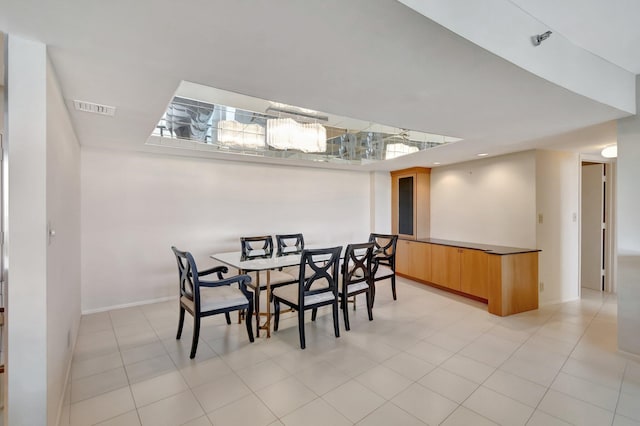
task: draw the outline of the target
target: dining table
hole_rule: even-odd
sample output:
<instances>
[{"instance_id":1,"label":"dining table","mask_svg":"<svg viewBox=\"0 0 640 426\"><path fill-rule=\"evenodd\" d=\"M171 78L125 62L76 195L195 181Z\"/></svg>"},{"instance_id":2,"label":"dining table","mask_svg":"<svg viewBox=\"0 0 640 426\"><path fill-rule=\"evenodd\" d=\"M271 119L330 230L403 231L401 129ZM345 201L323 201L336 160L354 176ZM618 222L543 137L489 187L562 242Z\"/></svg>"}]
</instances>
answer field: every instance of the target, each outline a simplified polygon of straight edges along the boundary
<instances>
[{"instance_id":1,"label":"dining table","mask_svg":"<svg viewBox=\"0 0 640 426\"><path fill-rule=\"evenodd\" d=\"M260 337L260 330L265 330L267 339L271 337L270 325L271 323L271 271L293 266L299 266L301 259L301 251L291 252L286 252L279 255L275 252L270 254L266 253L262 250L256 250L250 255L245 257L241 251L219 253L210 255L211 258L225 265L237 269L239 274L245 274L251 272L256 272L256 282L251 282L248 286L253 289L256 321L256 337ZM264 270L266 277L265 289L267 299L265 316L266 320L262 325L260 322L260 293L261 291L260 274ZM314 249L339 246L337 245L313 246L306 247L309 249ZM344 256L346 245L339 245L342 247L341 258ZM380 253L374 250L374 258ZM291 279L297 281L298 276ZM373 290L375 293L375 286Z\"/></svg>"},{"instance_id":2,"label":"dining table","mask_svg":"<svg viewBox=\"0 0 640 426\"><path fill-rule=\"evenodd\" d=\"M251 272L256 272L256 282L248 284L254 291L254 297L256 320L256 336L260 338L260 330L266 330L266 337L270 339L271 309L271 291L270 274L272 270L299 265L301 260L301 253L288 253L278 256L275 252L270 255L260 254L248 257L243 256L241 251L219 253L210 255L211 258L233 268L236 268L240 274L245 274ZM266 284L265 282L267 302L265 315L266 319L263 325L260 322L260 274L263 270L266 274ZM292 276L292 281L297 278Z\"/></svg>"}]
</instances>

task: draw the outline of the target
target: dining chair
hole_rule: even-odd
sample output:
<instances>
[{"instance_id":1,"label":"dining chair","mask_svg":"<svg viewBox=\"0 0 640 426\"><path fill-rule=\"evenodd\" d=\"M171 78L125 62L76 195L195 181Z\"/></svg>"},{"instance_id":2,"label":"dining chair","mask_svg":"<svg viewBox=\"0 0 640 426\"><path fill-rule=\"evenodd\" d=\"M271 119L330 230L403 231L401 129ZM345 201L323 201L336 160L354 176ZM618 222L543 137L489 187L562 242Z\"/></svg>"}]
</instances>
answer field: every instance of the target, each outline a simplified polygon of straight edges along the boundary
<instances>
[{"instance_id":1,"label":"dining chair","mask_svg":"<svg viewBox=\"0 0 640 426\"><path fill-rule=\"evenodd\" d=\"M266 290L269 285L271 290L280 286L289 285L294 285L297 281L297 273L293 274L280 270L260 271L252 271L246 272L252 279L250 286L255 291L255 296L256 328L256 332L259 337L260 331L260 316L266 314L267 309L260 309L261 298L260 296L261 290ZM270 235L264 236L241 237L241 261L263 258L271 258L273 255L273 239ZM243 313L239 312L238 319L238 323L242 322ZM267 295L266 303L271 303L271 294ZM245 318L252 318L248 314Z\"/></svg>"},{"instance_id":2,"label":"dining chair","mask_svg":"<svg viewBox=\"0 0 640 426\"><path fill-rule=\"evenodd\" d=\"M198 272L196 264L191 253L179 250L173 246L171 248L176 258L179 275L180 306L178 327L176 339L181 338L185 315L185 311L189 312L194 318L194 324L190 358L194 358L197 350L201 318L213 315L224 313L227 324L231 323L229 312L245 310L250 318L253 312L253 294L246 289L251 277L247 275L238 275L228 278L224 278L223 273L228 273L228 268L224 266L219 266ZM245 321L248 335L250 342L254 341L251 321ZM201 278L216 273L217 280L209 281L201 280ZM237 288L230 285L237 283Z\"/></svg>"},{"instance_id":3,"label":"dining chair","mask_svg":"<svg viewBox=\"0 0 640 426\"><path fill-rule=\"evenodd\" d=\"M374 260L372 272L372 280L373 284L372 293L372 303L375 301L376 283L387 279L391 279L391 284L393 299L397 301L396 290L395 258L398 235L371 233L368 241L374 243Z\"/></svg>"},{"instance_id":4,"label":"dining chair","mask_svg":"<svg viewBox=\"0 0 640 426\"><path fill-rule=\"evenodd\" d=\"M365 293L369 321L373 320L372 310L373 300L373 292L372 269L374 242L351 244L346 247L343 261L341 266L340 281L340 289L339 296L344 319L345 328L348 332L350 328L348 302L350 297L354 297L353 301L355 306L355 296L359 294Z\"/></svg>"},{"instance_id":5,"label":"dining chair","mask_svg":"<svg viewBox=\"0 0 640 426\"><path fill-rule=\"evenodd\" d=\"M300 254L305 247L304 237L302 233L295 234L277 234L276 236L277 256L285 256L289 255ZM282 268L281 271L286 272L294 277L294 282L297 282L297 279L299 271L299 265L291 266ZM307 268L305 274L308 278L313 273L313 270Z\"/></svg>"},{"instance_id":6,"label":"dining chair","mask_svg":"<svg viewBox=\"0 0 640 426\"><path fill-rule=\"evenodd\" d=\"M306 249L302 251L298 280L298 285L280 287L273 290L274 309L275 313L274 324L274 331L278 331L281 302L298 312L298 326L301 350L306 348L304 314L306 310L320 308L318 307L331 305L333 317L335 337L339 337L338 310L338 268L342 246L332 248L308 250ZM304 272L308 266L315 272L309 277L305 277Z\"/></svg>"},{"instance_id":7,"label":"dining chair","mask_svg":"<svg viewBox=\"0 0 640 426\"><path fill-rule=\"evenodd\" d=\"M279 234L275 235L276 239L277 251L277 255L280 256L295 253L301 253L304 248L304 238L302 233L295 234Z\"/></svg>"},{"instance_id":8,"label":"dining chair","mask_svg":"<svg viewBox=\"0 0 640 426\"><path fill-rule=\"evenodd\" d=\"M272 258L274 246L272 237L269 234L268 236L240 237L241 247L241 261L260 258ZM269 281L272 288L283 285L295 283L298 277L279 270L273 270L269 272ZM256 272L247 272L251 278L254 285L258 282L260 283L260 289L265 289L267 282L267 271L259 271L259 282Z\"/></svg>"}]
</instances>

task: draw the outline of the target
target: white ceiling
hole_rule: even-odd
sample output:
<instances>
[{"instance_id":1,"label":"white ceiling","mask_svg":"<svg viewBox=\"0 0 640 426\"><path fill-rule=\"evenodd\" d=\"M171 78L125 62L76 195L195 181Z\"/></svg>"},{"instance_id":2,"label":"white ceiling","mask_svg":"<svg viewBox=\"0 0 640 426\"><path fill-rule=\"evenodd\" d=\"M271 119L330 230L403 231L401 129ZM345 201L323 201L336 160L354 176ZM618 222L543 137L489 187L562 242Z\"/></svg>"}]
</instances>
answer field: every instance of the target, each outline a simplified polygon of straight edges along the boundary
<instances>
[{"instance_id":1,"label":"white ceiling","mask_svg":"<svg viewBox=\"0 0 640 426\"><path fill-rule=\"evenodd\" d=\"M635 74L640 74L640 25L638 21L640 14L640 2L636 0L561 0L509 0L542 22L551 30L564 36L577 45Z\"/></svg>"},{"instance_id":2,"label":"white ceiling","mask_svg":"<svg viewBox=\"0 0 640 426\"><path fill-rule=\"evenodd\" d=\"M447 163L469 160L481 151L495 155L540 146L563 148L548 136L570 132L629 115L625 112L577 94L538 77L482 49L394 0L331 0L312 2L292 0L256 1L193 0L178 2L167 0L115 0L108 2L68 0L63 3L32 0L0 0L0 31L46 43L66 100L76 99L116 106L116 117L106 117L69 110L82 145L137 150L154 149L144 145L181 81L185 80L266 99L393 126L461 137L464 141L363 168L386 170L417 165L429 166L435 161ZM592 142L583 131L581 139L598 146L615 139L615 132L600 132ZM545 3L550 14L560 6L550 1Z\"/></svg>"}]
</instances>

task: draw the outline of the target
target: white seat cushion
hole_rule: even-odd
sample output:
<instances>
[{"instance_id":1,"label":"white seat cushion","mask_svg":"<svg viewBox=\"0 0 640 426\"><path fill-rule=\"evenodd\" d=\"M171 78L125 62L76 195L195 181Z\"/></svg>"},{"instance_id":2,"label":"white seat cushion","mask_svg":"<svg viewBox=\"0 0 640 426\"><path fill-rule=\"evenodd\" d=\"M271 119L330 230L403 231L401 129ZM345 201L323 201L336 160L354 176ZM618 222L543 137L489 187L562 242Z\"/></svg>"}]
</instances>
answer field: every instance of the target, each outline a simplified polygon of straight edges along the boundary
<instances>
[{"instance_id":1,"label":"white seat cushion","mask_svg":"<svg viewBox=\"0 0 640 426\"><path fill-rule=\"evenodd\" d=\"M298 280L299 278L299 265L296 266L284 267L282 271L292 276L294 280ZM313 275L314 271L311 267L307 265L305 269L305 278L309 278Z\"/></svg>"},{"instance_id":2,"label":"white seat cushion","mask_svg":"<svg viewBox=\"0 0 640 426\"><path fill-rule=\"evenodd\" d=\"M310 287L314 290L318 290L323 288L327 288L327 291L306 296L305 295L304 304L306 306L328 301L333 300L335 295L329 289L327 285L320 282L316 282ZM288 285L286 286L280 287L273 290L273 295L290 302L299 306L299 285Z\"/></svg>"},{"instance_id":3,"label":"white seat cushion","mask_svg":"<svg viewBox=\"0 0 640 426\"><path fill-rule=\"evenodd\" d=\"M350 295L364 289L365 289L369 288L366 282L361 282L357 283L348 285L347 294ZM342 289L343 285L342 281L341 279L340 288Z\"/></svg>"},{"instance_id":4,"label":"white seat cushion","mask_svg":"<svg viewBox=\"0 0 640 426\"><path fill-rule=\"evenodd\" d=\"M247 298L238 288L227 286L220 286L218 287L200 287L200 302L201 312L205 312L215 310L245 305L249 302ZM182 296L180 301L192 311L194 311L194 302L185 296Z\"/></svg>"},{"instance_id":5,"label":"white seat cushion","mask_svg":"<svg viewBox=\"0 0 640 426\"><path fill-rule=\"evenodd\" d=\"M396 273L389 267L384 265L380 265L377 270L374 277L377 281L377 279L381 279L387 277L393 276Z\"/></svg>"},{"instance_id":6,"label":"white seat cushion","mask_svg":"<svg viewBox=\"0 0 640 426\"><path fill-rule=\"evenodd\" d=\"M298 278L285 272L276 270L270 270L270 284L273 285L292 282ZM267 271L260 271L260 284L261 288L265 288L267 281ZM255 286L256 282L256 272L255 271L247 273L251 278L251 284Z\"/></svg>"}]
</instances>

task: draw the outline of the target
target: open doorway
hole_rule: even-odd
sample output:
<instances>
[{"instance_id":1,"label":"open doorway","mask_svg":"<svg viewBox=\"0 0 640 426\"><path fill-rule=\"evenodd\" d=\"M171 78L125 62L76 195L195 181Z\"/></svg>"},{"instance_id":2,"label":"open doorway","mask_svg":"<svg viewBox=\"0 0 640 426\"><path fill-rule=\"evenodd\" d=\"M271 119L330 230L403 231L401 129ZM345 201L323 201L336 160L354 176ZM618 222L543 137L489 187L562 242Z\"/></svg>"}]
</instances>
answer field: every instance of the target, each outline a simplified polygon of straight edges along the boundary
<instances>
[{"instance_id":1,"label":"open doorway","mask_svg":"<svg viewBox=\"0 0 640 426\"><path fill-rule=\"evenodd\" d=\"M611 277L612 217L611 210L612 206L613 178L612 174L613 168L610 163L583 161L581 165L581 237L580 282L582 288L600 291L614 291L611 287Z\"/></svg>"}]
</instances>

